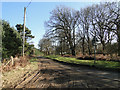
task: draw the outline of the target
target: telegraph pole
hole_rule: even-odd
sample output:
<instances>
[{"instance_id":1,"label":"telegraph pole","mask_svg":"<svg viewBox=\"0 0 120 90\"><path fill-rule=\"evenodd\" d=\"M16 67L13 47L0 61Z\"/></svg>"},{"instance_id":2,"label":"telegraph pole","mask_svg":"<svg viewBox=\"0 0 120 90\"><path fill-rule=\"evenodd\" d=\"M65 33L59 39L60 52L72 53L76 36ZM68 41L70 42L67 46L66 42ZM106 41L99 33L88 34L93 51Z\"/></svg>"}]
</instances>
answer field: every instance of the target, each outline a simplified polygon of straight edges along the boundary
<instances>
[{"instance_id":1,"label":"telegraph pole","mask_svg":"<svg viewBox=\"0 0 120 90\"><path fill-rule=\"evenodd\" d=\"M24 50L25 38L25 24L26 12L26 7L24 7L24 20L23 33L23 58L24 56Z\"/></svg>"}]
</instances>

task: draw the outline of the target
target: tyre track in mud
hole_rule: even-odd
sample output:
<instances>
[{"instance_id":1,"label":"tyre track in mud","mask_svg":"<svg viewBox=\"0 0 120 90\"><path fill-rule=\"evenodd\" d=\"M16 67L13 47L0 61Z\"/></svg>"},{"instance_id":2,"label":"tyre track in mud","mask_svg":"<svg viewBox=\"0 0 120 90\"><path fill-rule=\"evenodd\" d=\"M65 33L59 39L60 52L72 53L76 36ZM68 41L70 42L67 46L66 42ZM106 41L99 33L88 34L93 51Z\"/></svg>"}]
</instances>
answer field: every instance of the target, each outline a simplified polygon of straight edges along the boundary
<instances>
[{"instance_id":1,"label":"tyre track in mud","mask_svg":"<svg viewBox=\"0 0 120 90\"><path fill-rule=\"evenodd\" d=\"M39 58L38 62L38 67L39 67L37 71L30 73L25 74L22 81L17 85L16 84L15 88L119 88L120 81L119 77L120 73L115 72L111 72L103 71L92 68L80 66L81 67L77 67L69 65L65 65L61 63L53 61L54 60L46 59L41 57L37 57Z\"/></svg>"}]
</instances>

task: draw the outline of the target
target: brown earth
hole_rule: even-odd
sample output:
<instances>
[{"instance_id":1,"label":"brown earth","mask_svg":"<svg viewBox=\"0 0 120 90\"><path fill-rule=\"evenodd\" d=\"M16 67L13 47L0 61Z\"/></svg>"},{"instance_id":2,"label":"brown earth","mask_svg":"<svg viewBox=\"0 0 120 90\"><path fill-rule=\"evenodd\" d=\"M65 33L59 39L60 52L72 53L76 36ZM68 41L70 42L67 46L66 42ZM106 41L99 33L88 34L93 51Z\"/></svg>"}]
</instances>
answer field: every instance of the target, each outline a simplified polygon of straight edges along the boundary
<instances>
[{"instance_id":1,"label":"brown earth","mask_svg":"<svg viewBox=\"0 0 120 90\"><path fill-rule=\"evenodd\" d=\"M76 67L68 65L64 65L62 64L49 59L39 58L38 63L38 70L37 70L29 75L26 74L24 77L23 81L22 81L18 84L13 87L18 88L120 88L119 83L120 85L120 78L118 77L120 74L120 73L107 71L102 71L95 69L87 67L82 66L78 67Z\"/></svg>"},{"instance_id":2,"label":"brown earth","mask_svg":"<svg viewBox=\"0 0 120 90\"><path fill-rule=\"evenodd\" d=\"M120 74L120 73L107 71L103 71L92 68L87 67L83 66L78 67L67 65L62 64L49 59L46 59L41 57L37 62L38 62L38 70L34 70L36 71L29 73L28 71L22 78L22 80L18 80L20 81L15 85L11 87L18 88L120 88L119 83L120 85L120 78L118 77Z\"/></svg>"}]
</instances>

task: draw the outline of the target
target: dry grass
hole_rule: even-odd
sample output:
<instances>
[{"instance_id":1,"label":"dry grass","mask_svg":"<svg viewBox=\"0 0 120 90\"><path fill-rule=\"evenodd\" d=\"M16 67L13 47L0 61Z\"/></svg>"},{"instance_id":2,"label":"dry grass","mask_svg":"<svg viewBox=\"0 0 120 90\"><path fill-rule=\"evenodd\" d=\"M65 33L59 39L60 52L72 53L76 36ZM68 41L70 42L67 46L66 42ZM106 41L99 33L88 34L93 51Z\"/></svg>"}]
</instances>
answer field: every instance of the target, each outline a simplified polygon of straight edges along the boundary
<instances>
[{"instance_id":1,"label":"dry grass","mask_svg":"<svg viewBox=\"0 0 120 90\"><path fill-rule=\"evenodd\" d=\"M114 55L111 57L110 55L96 54L96 60L109 60L116 61L120 61L120 56ZM86 54L87 55L79 54L75 56L77 57L76 58L87 60L91 60L92 59L93 61L94 57L94 54L90 55Z\"/></svg>"},{"instance_id":2,"label":"dry grass","mask_svg":"<svg viewBox=\"0 0 120 90\"><path fill-rule=\"evenodd\" d=\"M2 75L2 82L3 80L2 87L5 88L13 88L14 86L15 85L19 83L19 81L20 83L23 78L25 74L29 74L33 72L38 69L38 63L36 62L31 62L31 64L26 65L24 68L20 66L18 66L14 69L8 72L3 72Z\"/></svg>"},{"instance_id":3,"label":"dry grass","mask_svg":"<svg viewBox=\"0 0 120 90\"><path fill-rule=\"evenodd\" d=\"M10 70L14 69L19 66L24 67L28 64L30 63L28 62L29 58L27 56L23 57L22 56L18 58L16 57L12 60L14 60L13 66L11 61L8 65L4 65L4 62L2 65L2 72L6 71L10 71Z\"/></svg>"}]
</instances>

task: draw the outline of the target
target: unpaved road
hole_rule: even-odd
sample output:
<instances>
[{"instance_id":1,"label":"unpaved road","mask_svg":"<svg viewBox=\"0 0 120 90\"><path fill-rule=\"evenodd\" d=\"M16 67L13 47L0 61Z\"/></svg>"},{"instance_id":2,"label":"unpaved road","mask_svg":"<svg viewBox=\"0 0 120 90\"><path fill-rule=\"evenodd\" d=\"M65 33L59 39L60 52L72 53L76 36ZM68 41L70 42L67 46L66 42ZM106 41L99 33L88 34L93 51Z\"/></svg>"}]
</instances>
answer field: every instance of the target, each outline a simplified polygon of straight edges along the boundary
<instances>
[{"instance_id":1,"label":"unpaved road","mask_svg":"<svg viewBox=\"0 0 120 90\"><path fill-rule=\"evenodd\" d=\"M29 75L27 75L27 74L24 76L24 80L19 83L19 84L14 87L17 88L120 88L120 78L118 77L120 74L120 73L107 71L103 71L87 67L83 66L78 67L67 65L62 64L49 59L44 59L46 58L39 57L38 64L39 68L38 70L34 72ZM26 75L28 76L26 78Z\"/></svg>"}]
</instances>

